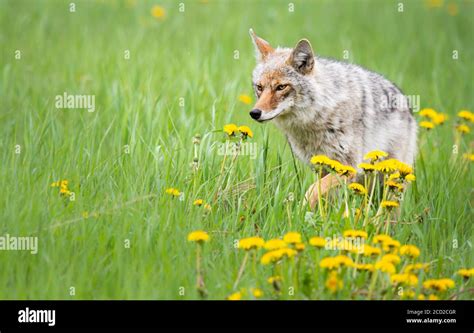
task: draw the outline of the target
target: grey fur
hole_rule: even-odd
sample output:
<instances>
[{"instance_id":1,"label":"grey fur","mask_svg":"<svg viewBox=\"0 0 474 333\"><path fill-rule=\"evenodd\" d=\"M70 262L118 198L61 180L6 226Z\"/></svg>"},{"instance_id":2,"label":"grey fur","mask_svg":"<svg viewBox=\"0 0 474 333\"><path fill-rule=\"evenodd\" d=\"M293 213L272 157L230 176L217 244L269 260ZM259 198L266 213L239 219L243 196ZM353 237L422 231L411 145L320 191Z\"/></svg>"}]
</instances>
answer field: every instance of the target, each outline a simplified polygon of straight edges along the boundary
<instances>
[{"instance_id":1,"label":"grey fur","mask_svg":"<svg viewBox=\"0 0 474 333\"><path fill-rule=\"evenodd\" d=\"M259 61L253 73L254 86L264 76L275 72L294 88L294 92L286 97L275 110L264 110L262 120L272 120L286 136L292 149L297 157L308 164L313 155L322 154L355 167L363 161L363 157L368 151L379 150L388 152L391 158L395 158L413 166L416 150L417 126L407 102L405 106L392 105L394 98L407 101L399 88L382 76L359 66L321 57L315 57L311 72L303 73L290 61L294 50L287 48L278 48ZM384 103L388 96L389 100Z\"/></svg>"}]
</instances>

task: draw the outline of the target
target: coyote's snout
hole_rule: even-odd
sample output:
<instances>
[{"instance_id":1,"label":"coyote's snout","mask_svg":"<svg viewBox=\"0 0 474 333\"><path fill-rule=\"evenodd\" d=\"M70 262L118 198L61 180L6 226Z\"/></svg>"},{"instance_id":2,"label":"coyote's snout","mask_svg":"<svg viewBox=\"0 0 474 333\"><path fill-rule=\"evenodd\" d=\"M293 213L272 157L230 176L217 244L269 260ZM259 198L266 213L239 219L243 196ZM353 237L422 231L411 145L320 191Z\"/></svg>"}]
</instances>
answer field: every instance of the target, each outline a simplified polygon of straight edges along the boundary
<instances>
[{"instance_id":1,"label":"coyote's snout","mask_svg":"<svg viewBox=\"0 0 474 333\"><path fill-rule=\"evenodd\" d=\"M367 152L374 150L382 150L388 152L391 157L413 165L416 149L416 140L417 126L409 106L409 102L398 87L380 75L355 65L315 56L308 40L301 39L294 48L274 48L266 41L250 30L250 34L255 46L257 58L257 65L253 72L253 87L258 100L249 114L253 119L260 122L272 120L285 134L294 153L307 164L313 155L323 154L342 163L357 167ZM310 190L307 196L312 207L318 195L315 190ZM327 177L322 183L329 189L335 182Z\"/></svg>"}]
</instances>

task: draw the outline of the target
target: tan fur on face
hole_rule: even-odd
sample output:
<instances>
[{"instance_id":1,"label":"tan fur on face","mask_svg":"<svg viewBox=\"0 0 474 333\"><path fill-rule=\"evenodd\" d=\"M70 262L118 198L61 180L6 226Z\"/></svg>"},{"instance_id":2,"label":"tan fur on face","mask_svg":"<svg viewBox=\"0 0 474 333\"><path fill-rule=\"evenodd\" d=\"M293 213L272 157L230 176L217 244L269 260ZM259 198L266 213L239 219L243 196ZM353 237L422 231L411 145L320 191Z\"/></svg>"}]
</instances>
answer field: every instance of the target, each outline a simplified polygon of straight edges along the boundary
<instances>
[{"instance_id":1,"label":"tan fur on face","mask_svg":"<svg viewBox=\"0 0 474 333\"><path fill-rule=\"evenodd\" d=\"M268 73L262 76L262 79L255 84L263 86L263 90L258 96L258 100L255 105L254 109L258 109L264 112L268 112L276 109L279 104L283 101L288 94L292 88L289 86L285 89L281 91L276 90L278 86L284 84L288 84L283 80L284 76L280 71L273 71L275 72Z\"/></svg>"}]
</instances>

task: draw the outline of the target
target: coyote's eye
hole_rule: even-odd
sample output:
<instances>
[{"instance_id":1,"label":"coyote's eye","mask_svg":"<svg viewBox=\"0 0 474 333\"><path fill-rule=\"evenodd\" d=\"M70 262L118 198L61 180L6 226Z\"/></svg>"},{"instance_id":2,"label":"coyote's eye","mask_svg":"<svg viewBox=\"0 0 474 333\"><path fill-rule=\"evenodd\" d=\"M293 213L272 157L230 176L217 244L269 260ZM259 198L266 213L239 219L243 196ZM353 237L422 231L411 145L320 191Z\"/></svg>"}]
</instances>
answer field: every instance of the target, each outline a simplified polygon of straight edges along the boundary
<instances>
[{"instance_id":1,"label":"coyote's eye","mask_svg":"<svg viewBox=\"0 0 474 333\"><path fill-rule=\"evenodd\" d=\"M278 85L276 89L277 91L281 91L287 88L289 86L286 84L282 84Z\"/></svg>"},{"instance_id":2,"label":"coyote's eye","mask_svg":"<svg viewBox=\"0 0 474 333\"><path fill-rule=\"evenodd\" d=\"M258 93L259 91L259 93L263 91L263 89L262 85L258 84L257 86L256 84L256 89Z\"/></svg>"}]
</instances>

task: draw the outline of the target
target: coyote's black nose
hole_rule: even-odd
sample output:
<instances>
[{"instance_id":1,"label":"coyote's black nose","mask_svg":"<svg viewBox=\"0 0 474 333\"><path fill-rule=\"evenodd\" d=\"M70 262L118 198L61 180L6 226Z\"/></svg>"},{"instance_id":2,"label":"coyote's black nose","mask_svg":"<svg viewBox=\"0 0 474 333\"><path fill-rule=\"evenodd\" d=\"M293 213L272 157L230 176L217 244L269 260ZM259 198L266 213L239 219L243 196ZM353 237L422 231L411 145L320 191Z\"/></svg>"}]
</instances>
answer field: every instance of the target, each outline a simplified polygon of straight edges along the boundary
<instances>
[{"instance_id":1,"label":"coyote's black nose","mask_svg":"<svg viewBox=\"0 0 474 333\"><path fill-rule=\"evenodd\" d=\"M254 110L250 111L250 115L253 119L258 120L260 117L262 113L262 111L258 109L252 109Z\"/></svg>"}]
</instances>

